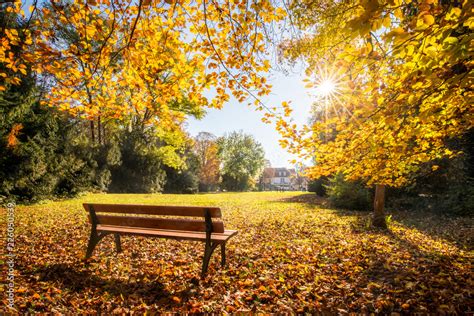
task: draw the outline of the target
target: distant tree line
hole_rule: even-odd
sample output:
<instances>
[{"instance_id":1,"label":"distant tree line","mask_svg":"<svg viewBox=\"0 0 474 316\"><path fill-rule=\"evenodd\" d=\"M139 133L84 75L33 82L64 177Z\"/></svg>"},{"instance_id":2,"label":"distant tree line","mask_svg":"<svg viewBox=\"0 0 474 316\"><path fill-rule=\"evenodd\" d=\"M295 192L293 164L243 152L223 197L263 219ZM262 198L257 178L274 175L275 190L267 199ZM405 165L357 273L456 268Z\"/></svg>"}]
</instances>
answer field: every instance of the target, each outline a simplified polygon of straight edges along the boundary
<instances>
[{"instance_id":1,"label":"distant tree line","mask_svg":"<svg viewBox=\"0 0 474 316\"><path fill-rule=\"evenodd\" d=\"M261 145L251 136L240 132L234 132L219 138L209 133L202 132L195 139L184 133L178 133L174 139L161 138L155 125L143 124L139 118L134 118L129 125L103 122L101 128L101 139L91 137L89 121L83 119L79 119L40 104L33 94L38 93L34 78L30 78L18 86L12 87L0 96L0 118L2 126L0 130L0 200L12 199L16 201L29 202L61 197L70 197L86 191L96 191L126 193L192 193L222 190L233 191L253 190L264 165L264 152Z\"/></svg>"}]
</instances>

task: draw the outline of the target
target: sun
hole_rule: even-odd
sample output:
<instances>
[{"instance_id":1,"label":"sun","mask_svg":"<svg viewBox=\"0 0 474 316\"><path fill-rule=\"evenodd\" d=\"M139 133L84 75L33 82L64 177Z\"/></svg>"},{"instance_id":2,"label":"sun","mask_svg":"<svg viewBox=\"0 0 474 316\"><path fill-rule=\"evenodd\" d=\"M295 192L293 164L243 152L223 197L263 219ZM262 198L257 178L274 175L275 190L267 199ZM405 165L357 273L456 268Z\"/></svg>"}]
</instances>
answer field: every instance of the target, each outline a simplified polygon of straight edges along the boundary
<instances>
[{"instance_id":1,"label":"sun","mask_svg":"<svg viewBox=\"0 0 474 316\"><path fill-rule=\"evenodd\" d=\"M310 87L314 88L308 92L314 99L312 111L315 117L319 117L323 121L335 116L343 116L347 115L351 117L353 116L347 107L351 92L347 80L347 74L336 67L328 65L318 65L313 73L308 80L312 83Z\"/></svg>"},{"instance_id":2,"label":"sun","mask_svg":"<svg viewBox=\"0 0 474 316\"><path fill-rule=\"evenodd\" d=\"M317 91L315 91L323 97L328 97L332 95L336 92L337 88L336 84L333 80L329 78L322 81L319 84L316 88Z\"/></svg>"},{"instance_id":3,"label":"sun","mask_svg":"<svg viewBox=\"0 0 474 316\"><path fill-rule=\"evenodd\" d=\"M335 100L340 96L342 87L343 78L344 74L339 73L337 69L333 67L318 67L317 71L314 74L314 94L316 98L321 101L327 101L336 102L339 100Z\"/></svg>"}]
</instances>

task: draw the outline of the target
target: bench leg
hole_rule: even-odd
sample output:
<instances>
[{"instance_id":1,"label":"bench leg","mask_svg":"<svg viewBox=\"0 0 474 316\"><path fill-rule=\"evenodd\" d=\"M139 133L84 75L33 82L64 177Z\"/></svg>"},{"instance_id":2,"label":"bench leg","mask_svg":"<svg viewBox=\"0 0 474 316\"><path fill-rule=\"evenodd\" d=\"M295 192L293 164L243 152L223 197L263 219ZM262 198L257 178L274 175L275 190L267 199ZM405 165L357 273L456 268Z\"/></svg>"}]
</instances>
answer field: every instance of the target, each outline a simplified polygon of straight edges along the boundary
<instances>
[{"instance_id":1,"label":"bench leg","mask_svg":"<svg viewBox=\"0 0 474 316\"><path fill-rule=\"evenodd\" d=\"M117 234L114 234L116 249L117 253L123 252L122 251L122 250L120 238L120 234L116 233Z\"/></svg>"},{"instance_id":2,"label":"bench leg","mask_svg":"<svg viewBox=\"0 0 474 316\"><path fill-rule=\"evenodd\" d=\"M221 246L221 266L224 267L226 263L225 247L225 243L222 243Z\"/></svg>"},{"instance_id":3,"label":"bench leg","mask_svg":"<svg viewBox=\"0 0 474 316\"><path fill-rule=\"evenodd\" d=\"M89 259L91 257L94 250L96 246L102 238L106 236L108 234L103 232L102 231L99 235L95 229L92 229L86 253L85 259Z\"/></svg>"},{"instance_id":4,"label":"bench leg","mask_svg":"<svg viewBox=\"0 0 474 316\"><path fill-rule=\"evenodd\" d=\"M93 251L97 244L99 240L99 237L96 231L93 229L91 232L90 238L89 240L87 249L85 259L89 259L92 255Z\"/></svg>"},{"instance_id":5,"label":"bench leg","mask_svg":"<svg viewBox=\"0 0 474 316\"><path fill-rule=\"evenodd\" d=\"M202 271L201 275L203 278L206 273L208 268L209 262L213 252L217 246L218 245L217 243L213 243L209 244L206 243L205 251L203 260Z\"/></svg>"}]
</instances>

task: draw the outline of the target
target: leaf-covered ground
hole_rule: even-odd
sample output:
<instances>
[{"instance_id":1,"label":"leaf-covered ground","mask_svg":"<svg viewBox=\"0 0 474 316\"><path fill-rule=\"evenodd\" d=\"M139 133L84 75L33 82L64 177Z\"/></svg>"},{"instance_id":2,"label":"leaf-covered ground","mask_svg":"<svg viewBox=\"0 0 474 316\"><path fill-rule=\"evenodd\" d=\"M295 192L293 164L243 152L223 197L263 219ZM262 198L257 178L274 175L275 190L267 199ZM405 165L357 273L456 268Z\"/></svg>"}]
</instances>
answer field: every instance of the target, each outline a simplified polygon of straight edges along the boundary
<instances>
[{"instance_id":1,"label":"leaf-covered ground","mask_svg":"<svg viewBox=\"0 0 474 316\"><path fill-rule=\"evenodd\" d=\"M325 208L323 203L309 193L239 193L192 195L116 195L92 194L77 199L16 208L16 257L15 296L17 309L21 312L73 312L108 313L168 311L173 312L237 312L241 311L268 312L397 312L402 313L425 312L473 312L472 243L473 219L441 217L426 213L393 212L389 232L378 232L367 229L368 213L341 211ZM114 250L113 238L108 236L100 243L88 264L83 259L90 229L81 203L86 202L133 203L173 205L213 205L222 207L226 228L239 230L239 234L229 241L227 252L228 265L222 270L219 265L219 250L213 255L207 277L201 281L199 277L204 244L138 237L122 237L123 252L117 255ZM6 288L2 285L1 311L6 309ZM2 210L2 242L5 242L5 210ZM4 277L7 265L2 264Z\"/></svg>"}]
</instances>

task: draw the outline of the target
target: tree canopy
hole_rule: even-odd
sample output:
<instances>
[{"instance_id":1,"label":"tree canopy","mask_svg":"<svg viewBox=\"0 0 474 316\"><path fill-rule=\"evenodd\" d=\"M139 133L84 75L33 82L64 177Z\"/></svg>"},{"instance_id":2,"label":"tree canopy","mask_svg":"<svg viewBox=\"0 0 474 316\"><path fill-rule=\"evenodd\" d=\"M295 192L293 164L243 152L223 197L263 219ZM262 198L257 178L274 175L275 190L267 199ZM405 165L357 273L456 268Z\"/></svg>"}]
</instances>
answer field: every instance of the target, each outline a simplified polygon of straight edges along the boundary
<instances>
[{"instance_id":1,"label":"tree canopy","mask_svg":"<svg viewBox=\"0 0 474 316\"><path fill-rule=\"evenodd\" d=\"M279 116L271 111L262 119L267 122L273 117L282 136L282 145L304 158L315 158L317 164L307 170L311 178L342 171L349 180L361 179L368 184L382 184L398 187L407 184L422 164L430 163L435 171L437 159L461 154L448 145L449 140L460 137L473 127L472 94L472 30L474 26L471 3L467 1L399 0L334 2L325 0L285 2L257 1L216 1L99 0L95 1L55 1L42 6L35 1L27 16L22 10L20 0L3 5L7 14L23 17L22 27L4 27L0 49L0 61L2 65L0 90L20 83L22 75L30 71L46 84L43 103L91 121L92 139L95 129L93 121L97 120L99 135L101 120L132 120L138 116L142 125L154 124L163 139L180 139L181 125L187 115L200 115L205 107L220 107L233 96L240 102L254 95L258 110L263 106L258 98L271 90L264 73L271 67L265 45L273 26L284 18L286 12L293 27L301 32L299 36L291 36L280 44L281 56L292 62L303 56L307 64L308 88L315 88L320 96L312 122L300 129L289 119L292 110L288 102L283 102L284 115Z\"/></svg>"},{"instance_id":2,"label":"tree canopy","mask_svg":"<svg viewBox=\"0 0 474 316\"><path fill-rule=\"evenodd\" d=\"M205 107L219 107L230 98L230 93L242 102L252 93L264 94L269 92L269 85L260 73L268 70L270 66L266 56L263 32L268 23L280 20L284 13L282 9L275 9L268 0L253 3L226 1L154 1L100 0L96 1L55 1L41 7L35 2L25 27L20 30L11 28L5 29L0 50L0 60L10 71L1 75L4 79L0 89L5 89L6 85L20 83L19 73L26 73L26 64L31 64L31 70L43 76L50 84L46 102L50 105L88 118L103 116L117 118L148 110L153 112L158 124L166 126L181 118L187 110L176 105L188 104L189 110ZM5 9L10 13L25 16L21 8L21 1L16 1ZM206 91L213 95L210 99L205 95ZM20 40L20 34L25 34L26 38Z\"/></svg>"},{"instance_id":3,"label":"tree canopy","mask_svg":"<svg viewBox=\"0 0 474 316\"><path fill-rule=\"evenodd\" d=\"M228 190L235 191L243 191L252 188L256 183L258 177L263 169L265 159L264 155L264 151L261 145L253 137L242 132L233 132L218 139L218 156L222 164L221 171L223 187Z\"/></svg>"},{"instance_id":4,"label":"tree canopy","mask_svg":"<svg viewBox=\"0 0 474 316\"><path fill-rule=\"evenodd\" d=\"M118 0L33 2L26 14L22 8L22 2L18 0L1 4L4 21L23 21L17 25L3 23L0 50L0 94L21 83L22 76L32 74L43 92L36 97L45 105L66 112L76 118L90 121L90 133L92 142L104 143L105 125L144 132L151 130L165 144L158 149L165 165L180 169L184 162L179 155L186 144L182 125L188 115L201 116L208 107L220 108L232 95L242 102L250 96L267 94L270 87L263 74L270 66L265 48L264 32L268 32L270 24L280 20L285 13L266 0L253 3L228 1L182 1ZM13 124L6 132L13 142L21 127Z\"/></svg>"},{"instance_id":5,"label":"tree canopy","mask_svg":"<svg viewBox=\"0 0 474 316\"><path fill-rule=\"evenodd\" d=\"M436 159L461 154L448 146L448 140L461 136L473 127L472 94L473 76L472 45L474 22L472 15L473 4L469 1L366 1L334 2L336 1L293 1L290 16L302 32L300 37L295 37L282 44L282 54L291 61L301 57L307 62L308 88L315 88L320 97L316 105L316 114L311 124L299 129L286 118L278 118L277 127L283 136L282 145L304 157L316 158L316 165L309 169L309 175L313 177L341 172L349 179L361 179L370 184L382 184L399 187L408 183L421 164L430 162L434 171L437 167ZM319 91L329 84L333 91Z\"/></svg>"}]
</instances>

